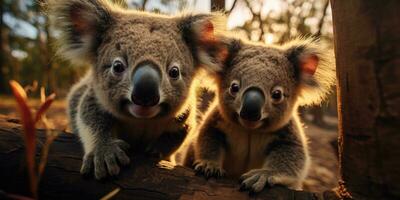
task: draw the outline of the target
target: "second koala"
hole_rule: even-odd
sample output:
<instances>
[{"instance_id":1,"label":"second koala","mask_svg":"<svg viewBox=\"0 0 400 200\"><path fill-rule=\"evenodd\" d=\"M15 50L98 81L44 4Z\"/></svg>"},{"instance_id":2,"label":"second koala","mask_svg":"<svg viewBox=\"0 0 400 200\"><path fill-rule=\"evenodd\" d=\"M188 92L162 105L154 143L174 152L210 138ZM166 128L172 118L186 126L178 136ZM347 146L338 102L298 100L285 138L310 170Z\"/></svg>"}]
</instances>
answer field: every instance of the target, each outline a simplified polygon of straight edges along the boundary
<instances>
[{"instance_id":1,"label":"second koala","mask_svg":"<svg viewBox=\"0 0 400 200\"><path fill-rule=\"evenodd\" d=\"M329 91L335 80L335 71L330 54L315 41L304 39L295 40L282 46L269 46L240 41L236 39L222 38L221 45L225 46L226 54L222 68L216 77L217 87L217 102L205 116L202 124L198 130L197 138L191 144L184 159L184 165L191 166L199 173L203 174L207 177L227 175L231 177L240 177L242 189L247 189L253 192L259 192L267 185L284 185L293 189L300 189L307 174L310 163L306 136L303 131L297 112L298 105L319 103Z\"/></svg>"}]
</instances>

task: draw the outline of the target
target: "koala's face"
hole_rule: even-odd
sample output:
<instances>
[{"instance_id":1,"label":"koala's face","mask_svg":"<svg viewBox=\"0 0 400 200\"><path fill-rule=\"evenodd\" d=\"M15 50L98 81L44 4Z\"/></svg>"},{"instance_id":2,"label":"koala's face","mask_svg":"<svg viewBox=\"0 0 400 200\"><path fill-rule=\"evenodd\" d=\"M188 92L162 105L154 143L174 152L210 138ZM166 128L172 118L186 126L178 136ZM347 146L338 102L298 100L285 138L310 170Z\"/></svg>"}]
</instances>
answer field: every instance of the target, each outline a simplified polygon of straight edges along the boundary
<instances>
[{"instance_id":1,"label":"koala's face","mask_svg":"<svg viewBox=\"0 0 400 200\"><path fill-rule=\"evenodd\" d=\"M116 116L138 118L151 118L169 116L178 111L186 99L191 82L199 66L213 67L206 62L213 59L213 53L217 52L213 46L214 39L211 16L199 15L170 17L142 12L128 11L118 8L104 0L81 1L77 0L51 0L50 5L50 16L54 17L55 21L54 25L61 30L60 48L63 56L72 61L88 62L93 65L92 73L93 77L92 84L99 101L105 108Z\"/></svg>"},{"instance_id":2,"label":"koala's face","mask_svg":"<svg viewBox=\"0 0 400 200\"><path fill-rule=\"evenodd\" d=\"M131 19L124 18L111 27L105 36L105 42L100 45L96 62L95 72L97 93L101 94L104 103L115 113L138 118L148 118L165 116L176 111L186 98L190 84L195 73L195 65L190 50L182 37L176 21L171 19L138 19L135 17Z\"/></svg>"},{"instance_id":3,"label":"koala's face","mask_svg":"<svg viewBox=\"0 0 400 200\"><path fill-rule=\"evenodd\" d=\"M314 77L314 73L318 66L325 63L322 56L315 52L307 52L306 46L296 46L288 49L239 43L236 41L235 49L231 53L222 72L219 75L218 81L220 110L225 118L246 128L264 130L275 130L281 127L289 121L295 108L296 108L301 95L306 95L304 90L311 89L317 90L314 98L322 99L320 95L324 95L320 87L326 87ZM330 70L324 78L331 84L334 76L334 71ZM309 99L309 103L316 100ZM310 68L310 72L306 71Z\"/></svg>"},{"instance_id":4,"label":"koala's face","mask_svg":"<svg viewBox=\"0 0 400 200\"><path fill-rule=\"evenodd\" d=\"M276 125L286 120L291 114L298 91L296 88L295 73L294 69L284 53L277 49L263 47L261 46L250 46L246 45L241 48L232 59L228 68L224 73L225 77L220 80L221 81L219 90L220 102L222 109L226 117L248 128L268 128L272 125Z\"/></svg>"}]
</instances>

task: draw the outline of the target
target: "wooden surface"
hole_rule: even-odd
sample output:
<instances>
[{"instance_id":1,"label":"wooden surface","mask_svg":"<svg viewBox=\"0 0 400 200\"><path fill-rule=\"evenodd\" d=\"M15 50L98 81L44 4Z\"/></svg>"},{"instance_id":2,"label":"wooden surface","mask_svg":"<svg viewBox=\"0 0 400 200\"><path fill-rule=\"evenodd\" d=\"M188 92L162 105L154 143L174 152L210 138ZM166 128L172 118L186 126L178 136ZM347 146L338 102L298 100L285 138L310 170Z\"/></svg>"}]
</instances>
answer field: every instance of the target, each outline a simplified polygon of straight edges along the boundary
<instances>
[{"instance_id":1,"label":"wooden surface","mask_svg":"<svg viewBox=\"0 0 400 200\"><path fill-rule=\"evenodd\" d=\"M234 180L209 180L196 176L192 170L182 167L174 167L168 161L163 161L159 164L139 157L134 158L131 165L123 169L120 175L115 178L99 182L90 177L84 179L79 173L82 154L82 148L75 136L68 133L62 133L51 146L47 167L40 183L39 194L40 199L98 199L117 188L121 189L114 199L212 199L272 199L276 200L293 199L300 200L323 199L335 199L334 193L330 191L323 194L317 194L300 191L294 191L281 187L267 188L260 194L251 196L246 192L240 192L238 183ZM17 120L8 119L0 115L0 190L10 193L28 195L27 182L24 166L24 151L23 140L21 136L21 128ZM43 130L38 130L38 138L40 142L44 140Z\"/></svg>"},{"instance_id":2,"label":"wooden surface","mask_svg":"<svg viewBox=\"0 0 400 200\"><path fill-rule=\"evenodd\" d=\"M340 122L340 149L341 153L340 160L342 178L347 189L355 199L400 199L400 82L400 0L331 0L333 11L333 16L338 79L339 116Z\"/></svg>"}]
</instances>

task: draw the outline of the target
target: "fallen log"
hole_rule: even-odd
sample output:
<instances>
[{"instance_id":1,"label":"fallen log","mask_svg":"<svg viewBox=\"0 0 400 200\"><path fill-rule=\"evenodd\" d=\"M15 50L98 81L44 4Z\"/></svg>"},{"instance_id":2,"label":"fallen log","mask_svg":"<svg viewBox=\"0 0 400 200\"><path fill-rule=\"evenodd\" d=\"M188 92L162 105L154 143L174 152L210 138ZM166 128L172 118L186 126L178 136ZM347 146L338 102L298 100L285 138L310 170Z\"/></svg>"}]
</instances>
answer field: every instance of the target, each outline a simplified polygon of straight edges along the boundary
<instances>
[{"instance_id":1,"label":"fallen log","mask_svg":"<svg viewBox=\"0 0 400 200\"><path fill-rule=\"evenodd\" d=\"M162 161L158 163L139 156L132 158L132 164L122 170L118 177L102 181L97 181L92 178L85 178L80 175L79 170L81 165L82 149L77 137L71 133L62 132L52 144L50 148L47 165L39 185L39 199L99 199L119 187L119 191L112 199L230 199L299 199L303 200L320 199L336 199L333 191L328 191L323 194L318 194L302 191L294 191L279 186L265 189L262 193L250 196L247 192L240 192L237 181L225 179L217 180L206 180L202 177L196 176L194 172L190 169L179 166L173 166L170 162ZM0 199L4 198L5 193L29 196L28 178L25 167L24 149L21 126L16 119L10 119L0 115L0 191ZM37 130L38 145L37 152L41 150L45 137L44 130ZM38 152L37 159L40 156Z\"/></svg>"}]
</instances>

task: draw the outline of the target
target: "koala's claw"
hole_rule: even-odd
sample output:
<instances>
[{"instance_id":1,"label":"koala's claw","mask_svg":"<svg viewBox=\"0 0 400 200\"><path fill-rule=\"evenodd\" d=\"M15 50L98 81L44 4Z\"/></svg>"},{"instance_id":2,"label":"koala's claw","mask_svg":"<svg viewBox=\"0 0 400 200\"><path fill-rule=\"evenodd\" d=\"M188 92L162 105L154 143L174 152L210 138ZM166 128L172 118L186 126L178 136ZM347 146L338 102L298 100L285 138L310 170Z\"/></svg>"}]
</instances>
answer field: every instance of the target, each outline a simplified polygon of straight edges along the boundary
<instances>
[{"instance_id":1,"label":"koala's claw","mask_svg":"<svg viewBox=\"0 0 400 200\"><path fill-rule=\"evenodd\" d=\"M271 173L270 171L262 169L254 169L256 170L251 170L240 177L241 186L240 189L241 191L248 190L250 191L250 194L255 193L262 191L267 184L271 186L275 185L274 177Z\"/></svg>"},{"instance_id":2,"label":"koala's claw","mask_svg":"<svg viewBox=\"0 0 400 200\"><path fill-rule=\"evenodd\" d=\"M196 171L196 175L204 175L207 179L212 177L219 178L225 176L225 172L222 168L217 162L213 161L205 161L199 160L194 163L194 170Z\"/></svg>"},{"instance_id":3,"label":"koala's claw","mask_svg":"<svg viewBox=\"0 0 400 200\"><path fill-rule=\"evenodd\" d=\"M90 174L94 168L94 172L95 178L99 180L108 176L106 175L114 176L118 175L120 171L120 166L118 165L124 166L129 164L130 160L126 154L124 150L128 150L129 146L130 145L121 140L117 139L113 141L103 145L99 145L91 152L84 156L81 170L81 174L86 175Z\"/></svg>"},{"instance_id":4,"label":"koala's claw","mask_svg":"<svg viewBox=\"0 0 400 200\"><path fill-rule=\"evenodd\" d=\"M85 176L90 174L93 168L93 154L89 154L84 156L83 161L80 172L82 175L86 175Z\"/></svg>"}]
</instances>

